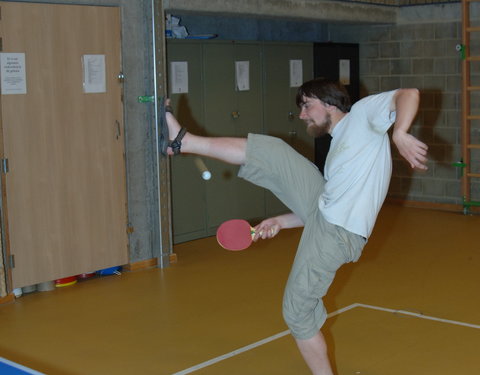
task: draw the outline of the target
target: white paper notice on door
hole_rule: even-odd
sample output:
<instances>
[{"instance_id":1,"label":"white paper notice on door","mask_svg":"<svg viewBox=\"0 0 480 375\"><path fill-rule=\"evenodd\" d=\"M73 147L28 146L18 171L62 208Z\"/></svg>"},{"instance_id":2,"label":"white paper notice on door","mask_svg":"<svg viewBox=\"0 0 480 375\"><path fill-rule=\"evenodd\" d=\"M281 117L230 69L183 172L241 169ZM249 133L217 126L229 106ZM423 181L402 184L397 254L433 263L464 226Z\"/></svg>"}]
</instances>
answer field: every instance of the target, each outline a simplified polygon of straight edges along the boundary
<instances>
[{"instance_id":1,"label":"white paper notice on door","mask_svg":"<svg viewBox=\"0 0 480 375\"><path fill-rule=\"evenodd\" d=\"M303 79L303 61L301 60L290 60L290 87L297 87L301 86Z\"/></svg>"},{"instance_id":2,"label":"white paper notice on door","mask_svg":"<svg viewBox=\"0 0 480 375\"><path fill-rule=\"evenodd\" d=\"M189 89L188 74L188 61L171 61L171 74L170 78L171 92L176 94L187 93Z\"/></svg>"},{"instance_id":3,"label":"white paper notice on door","mask_svg":"<svg viewBox=\"0 0 480 375\"><path fill-rule=\"evenodd\" d=\"M1 95L22 94L27 94L26 80L25 53L0 53L0 64L1 86Z\"/></svg>"},{"instance_id":4,"label":"white paper notice on door","mask_svg":"<svg viewBox=\"0 0 480 375\"><path fill-rule=\"evenodd\" d=\"M83 73L83 87L85 93L102 93L106 92L106 76L105 59L105 55L97 54L93 55L82 55Z\"/></svg>"},{"instance_id":5,"label":"white paper notice on door","mask_svg":"<svg viewBox=\"0 0 480 375\"><path fill-rule=\"evenodd\" d=\"M344 85L350 85L350 60L346 59L340 59L339 62L339 81Z\"/></svg>"},{"instance_id":6,"label":"white paper notice on door","mask_svg":"<svg viewBox=\"0 0 480 375\"><path fill-rule=\"evenodd\" d=\"M236 84L236 89L239 91L246 91L250 90L250 82L249 65L249 61L235 61Z\"/></svg>"}]
</instances>

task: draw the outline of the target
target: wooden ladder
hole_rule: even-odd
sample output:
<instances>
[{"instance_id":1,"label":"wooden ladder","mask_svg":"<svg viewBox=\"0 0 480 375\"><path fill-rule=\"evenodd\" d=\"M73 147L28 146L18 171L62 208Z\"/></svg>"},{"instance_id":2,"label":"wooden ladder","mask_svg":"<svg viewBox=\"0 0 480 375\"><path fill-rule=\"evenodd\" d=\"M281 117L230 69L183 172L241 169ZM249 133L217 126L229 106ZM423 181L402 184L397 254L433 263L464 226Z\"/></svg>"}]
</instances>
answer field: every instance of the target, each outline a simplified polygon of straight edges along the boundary
<instances>
[{"instance_id":1,"label":"wooden ladder","mask_svg":"<svg viewBox=\"0 0 480 375\"><path fill-rule=\"evenodd\" d=\"M472 180L480 177L479 168L472 167L472 154L477 150L480 155L480 140L477 136L476 143L472 143L472 125L476 120L477 127L476 131L480 131L480 109L475 110L479 103L474 103L475 105L472 109L472 94L476 92L480 95L480 85L472 85L472 68L477 70L480 66L480 49L477 51L472 51L472 34L476 33L480 33L480 22L474 23L471 18L471 9L472 3L477 3L480 9L480 0L462 0L462 45L457 46L457 50L461 53L462 61L462 74L463 78L462 87L462 161L455 164L463 169L462 178L462 188L464 212L469 212L472 207L480 207L480 201L472 200Z\"/></svg>"}]
</instances>

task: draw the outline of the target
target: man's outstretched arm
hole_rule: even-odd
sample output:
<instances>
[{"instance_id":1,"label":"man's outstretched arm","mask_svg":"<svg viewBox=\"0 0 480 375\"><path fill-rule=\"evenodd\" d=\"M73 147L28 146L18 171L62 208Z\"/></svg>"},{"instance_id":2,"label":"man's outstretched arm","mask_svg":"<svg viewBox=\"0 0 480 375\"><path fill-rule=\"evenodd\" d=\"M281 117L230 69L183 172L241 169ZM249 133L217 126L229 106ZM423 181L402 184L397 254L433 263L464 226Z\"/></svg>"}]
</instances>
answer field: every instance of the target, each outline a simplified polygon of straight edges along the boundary
<instances>
[{"instance_id":1,"label":"man's outstretched arm","mask_svg":"<svg viewBox=\"0 0 480 375\"><path fill-rule=\"evenodd\" d=\"M395 94L393 102L393 106L392 110L396 110L396 121L394 127L392 139L399 151L401 155L405 158L412 168L417 168L421 170L426 170L427 154L428 146L407 132L411 126L417 113L420 99L418 89L399 89Z\"/></svg>"}]
</instances>

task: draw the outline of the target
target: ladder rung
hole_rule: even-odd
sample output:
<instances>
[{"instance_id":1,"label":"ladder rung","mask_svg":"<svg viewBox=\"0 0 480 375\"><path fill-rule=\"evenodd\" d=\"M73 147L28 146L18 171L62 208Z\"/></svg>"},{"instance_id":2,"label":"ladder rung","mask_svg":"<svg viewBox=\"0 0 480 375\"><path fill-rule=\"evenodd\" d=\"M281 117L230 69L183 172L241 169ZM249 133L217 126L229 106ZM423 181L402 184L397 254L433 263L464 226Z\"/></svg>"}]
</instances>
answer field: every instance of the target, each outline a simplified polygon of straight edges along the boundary
<instances>
[{"instance_id":1,"label":"ladder rung","mask_svg":"<svg viewBox=\"0 0 480 375\"><path fill-rule=\"evenodd\" d=\"M466 148L471 149L480 149L480 145L478 144L470 144L466 146L468 147Z\"/></svg>"},{"instance_id":2,"label":"ladder rung","mask_svg":"<svg viewBox=\"0 0 480 375\"><path fill-rule=\"evenodd\" d=\"M480 178L480 173L468 173L466 174L468 178L469 177Z\"/></svg>"},{"instance_id":3,"label":"ladder rung","mask_svg":"<svg viewBox=\"0 0 480 375\"><path fill-rule=\"evenodd\" d=\"M480 0L464 0L467 2L480 2Z\"/></svg>"},{"instance_id":4,"label":"ladder rung","mask_svg":"<svg viewBox=\"0 0 480 375\"><path fill-rule=\"evenodd\" d=\"M476 26L477 27L470 27L466 28L466 31L469 32L476 32L480 31L480 27Z\"/></svg>"},{"instance_id":5,"label":"ladder rung","mask_svg":"<svg viewBox=\"0 0 480 375\"><path fill-rule=\"evenodd\" d=\"M480 90L480 86L468 86L467 89L469 91L476 91Z\"/></svg>"},{"instance_id":6,"label":"ladder rung","mask_svg":"<svg viewBox=\"0 0 480 375\"><path fill-rule=\"evenodd\" d=\"M469 58L468 56L466 60L469 61L480 61L480 56L470 56Z\"/></svg>"},{"instance_id":7,"label":"ladder rung","mask_svg":"<svg viewBox=\"0 0 480 375\"><path fill-rule=\"evenodd\" d=\"M480 119L480 115L470 115L466 117L468 118L466 119L471 120L478 120Z\"/></svg>"}]
</instances>

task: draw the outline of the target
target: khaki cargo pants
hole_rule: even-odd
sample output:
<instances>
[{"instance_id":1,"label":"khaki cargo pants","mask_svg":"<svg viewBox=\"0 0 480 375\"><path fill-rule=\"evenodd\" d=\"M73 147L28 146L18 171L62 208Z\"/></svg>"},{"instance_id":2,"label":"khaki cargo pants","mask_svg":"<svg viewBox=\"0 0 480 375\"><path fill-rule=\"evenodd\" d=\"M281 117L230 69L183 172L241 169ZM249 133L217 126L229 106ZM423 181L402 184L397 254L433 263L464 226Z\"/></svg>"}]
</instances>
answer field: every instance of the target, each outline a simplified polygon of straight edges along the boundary
<instances>
[{"instance_id":1,"label":"khaki cargo pants","mask_svg":"<svg viewBox=\"0 0 480 375\"><path fill-rule=\"evenodd\" d=\"M309 339L316 334L325 322L327 315L322 299L332 282L339 267L345 263L357 261L365 244L365 239L325 220L319 210L318 200L324 188L325 180L316 166L278 138L263 135L249 134L247 144L247 159L245 165L241 166L238 176L254 184L268 189L274 194L293 212L303 220L304 228L287 284L285 290L283 302L283 316L294 337L298 339Z\"/></svg>"}]
</instances>

